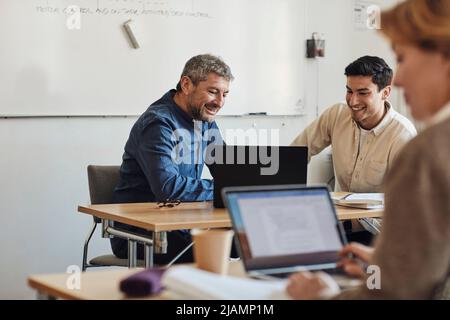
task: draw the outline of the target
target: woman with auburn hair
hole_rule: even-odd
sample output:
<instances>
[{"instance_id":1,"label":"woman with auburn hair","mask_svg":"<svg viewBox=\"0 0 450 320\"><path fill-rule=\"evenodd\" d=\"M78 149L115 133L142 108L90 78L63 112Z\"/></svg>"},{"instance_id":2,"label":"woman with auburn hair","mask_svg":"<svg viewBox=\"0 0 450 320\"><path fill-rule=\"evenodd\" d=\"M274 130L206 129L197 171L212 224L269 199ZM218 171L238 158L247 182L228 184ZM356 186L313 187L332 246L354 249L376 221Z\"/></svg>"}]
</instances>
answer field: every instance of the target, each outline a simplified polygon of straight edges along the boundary
<instances>
[{"instance_id":1,"label":"woman with auburn hair","mask_svg":"<svg viewBox=\"0 0 450 320\"><path fill-rule=\"evenodd\" d=\"M382 229L373 249L357 244L350 244L341 251L343 269L350 275L359 276L363 281L361 286L341 292L333 296L328 294L332 287L326 275L319 273L298 273L290 277L287 291L293 298L302 299L328 298L347 299L423 299L450 298L450 90L450 0L407 0L381 15L382 31L391 41L398 61L394 84L403 88L406 101L414 118L424 123L426 128L405 146L385 181L385 211ZM372 266L370 275L360 266L362 262ZM352 254L354 258L348 258Z\"/></svg>"}]
</instances>

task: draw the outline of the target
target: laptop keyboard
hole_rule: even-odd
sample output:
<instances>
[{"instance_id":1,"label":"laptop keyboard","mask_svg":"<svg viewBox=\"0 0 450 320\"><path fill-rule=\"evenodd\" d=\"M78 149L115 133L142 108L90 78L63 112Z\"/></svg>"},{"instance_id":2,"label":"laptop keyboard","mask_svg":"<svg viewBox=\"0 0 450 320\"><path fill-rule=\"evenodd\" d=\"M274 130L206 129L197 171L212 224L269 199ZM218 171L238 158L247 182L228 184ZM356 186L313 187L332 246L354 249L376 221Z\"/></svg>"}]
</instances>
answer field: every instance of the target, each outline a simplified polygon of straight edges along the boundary
<instances>
[{"instance_id":1,"label":"laptop keyboard","mask_svg":"<svg viewBox=\"0 0 450 320\"><path fill-rule=\"evenodd\" d=\"M269 276L276 278L280 278L282 279L287 278L293 273L282 273L278 274L270 274Z\"/></svg>"},{"instance_id":2,"label":"laptop keyboard","mask_svg":"<svg viewBox=\"0 0 450 320\"><path fill-rule=\"evenodd\" d=\"M331 269L317 270L317 271L321 271L326 273L330 275L346 275L342 268L333 268L335 269ZM269 274L267 275L268 277L284 279L289 277L289 276L293 274L292 272L285 272L287 273ZM316 272L315 271L311 271L314 272Z\"/></svg>"}]
</instances>

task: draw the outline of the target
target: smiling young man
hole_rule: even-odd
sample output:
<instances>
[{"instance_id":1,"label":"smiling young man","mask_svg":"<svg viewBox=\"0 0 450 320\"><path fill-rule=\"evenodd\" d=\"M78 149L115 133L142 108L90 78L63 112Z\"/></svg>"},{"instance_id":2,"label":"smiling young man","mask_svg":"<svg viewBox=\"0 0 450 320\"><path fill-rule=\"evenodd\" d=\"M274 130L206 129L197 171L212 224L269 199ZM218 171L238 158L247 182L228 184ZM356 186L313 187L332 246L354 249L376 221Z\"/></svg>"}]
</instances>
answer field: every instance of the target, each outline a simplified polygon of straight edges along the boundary
<instances>
[{"instance_id":1,"label":"smiling young man","mask_svg":"<svg viewBox=\"0 0 450 320\"><path fill-rule=\"evenodd\" d=\"M363 56L346 67L345 74L347 76L346 95L347 104L339 103L329 108L317 119L312 123L293 141L292 145L308 146L309 158L319 153L331 144L335 176L335 191L356 192L364 193L369 192L382 192L383 180L403 146L417 134L413 124L403 116L396 112L388 101L391 91L393 71L382 58L370 56ZM369 244L373 238L370 233L364 231L356 221L344 223L349 240Z\"/></svg>"},{"instance_id":2,"label":"smiling young man","mask_svg":"<svg viewBox=\"0 0 450 320\"><path fill-rule=\"evenodd\" d=\"M347 104L339 103L329 108L317 119L312 123L293 141L292 145L308 146L309 157L314 156L330 145L332 146L333 161L336 177L335 191L358 192L381 192L383 179L402 147L417 133L412 123L394 110L388 100L390 94L393 71L380 57L365 56L356 60L346 67L345 74L347 76L346 95Z\"/></svg>"},{"instance_id":3,"label":"smiling young man","mask_svg":"<svg viewBox=\"0 0 450 320\"><path fill-rule=\"evenodd\" d=\"M218 111L223 107L233 76L228 65L216 56L205 54L192 57L186 64L179 80L176 90L171 90L147 109L134 124L124 150L123 161L120 170L120 181L114 192L114 202L119 203L148 202L173 200L188 201L204 201L213 199L213 181L201 178L204 161L202 156L210 144L223 143L214 119ZM155 254L155 264L166 264L190 242L189 233L181 231L168 232L168 254ZM127 240L112 238L111 243L114 254L122 259L128 256ZM188 251L180 258L180 262L192 261L192 251ZM120 225L121 228L137 232L146 232L141 229ZM143 247L138 245L138 258L143 259Z\"/></svg>"}]
</instances>

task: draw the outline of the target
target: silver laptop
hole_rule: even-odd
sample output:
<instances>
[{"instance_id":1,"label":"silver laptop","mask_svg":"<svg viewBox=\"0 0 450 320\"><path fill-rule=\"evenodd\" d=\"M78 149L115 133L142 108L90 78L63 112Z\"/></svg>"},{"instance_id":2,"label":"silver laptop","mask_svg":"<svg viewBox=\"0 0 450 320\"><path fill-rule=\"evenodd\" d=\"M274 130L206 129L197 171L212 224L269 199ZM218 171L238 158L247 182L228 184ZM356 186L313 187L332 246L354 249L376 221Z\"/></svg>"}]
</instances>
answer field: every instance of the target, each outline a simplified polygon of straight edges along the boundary
<instances>
[{"instance_id":1,"label":"silver laptop","mask_svg":"<svg viewBox=\"0 0 450 320\"><path fill-rule=\"evenodd\" d=\"M286 276L293 272L304 270L323 270L333 273L337 273L338 251L347 243L345 233L337 218L334 206L327 187L323 186L308 187L303 185L286 185L282 186L230 187L222 189L222 196L230 214L236 236L237 245L247 273L252 276L268 275L279 276Z\"/></svg>"}]
</instances>

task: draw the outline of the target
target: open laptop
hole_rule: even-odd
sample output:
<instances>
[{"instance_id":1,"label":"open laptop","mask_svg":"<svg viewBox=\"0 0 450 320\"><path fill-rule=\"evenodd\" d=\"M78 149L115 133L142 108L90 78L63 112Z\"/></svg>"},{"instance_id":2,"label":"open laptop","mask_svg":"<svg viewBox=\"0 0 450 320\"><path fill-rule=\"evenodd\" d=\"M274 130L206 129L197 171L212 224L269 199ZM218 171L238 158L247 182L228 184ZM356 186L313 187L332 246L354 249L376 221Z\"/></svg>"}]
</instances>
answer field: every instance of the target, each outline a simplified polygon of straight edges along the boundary
<instances>
[{"instance_id":1,"label":"open laptop","mask_svg":"<svg viewBox=\"0 0 450 320\"><path fill-rule=\"evenodd\" d=\"M265 185L306 184L307 180L307 164L308 148L296 146L219 146L215 148L214 158L214 163L209 165L209 169L214 179L214 207L223 209L224 205L221 194L222 188L232 186Z\"/></svg>"},{"instance_id":2,"label":"open laptop","mask_svg":"<svg viewBox=\"0 0 450 320\"><path fill-rule=\"evenodd\" d=\"M336 212L327 187L323 186L308 187L303 185L279 186L231 187L222 189L222 193L232 220L237 246L247 272L251 276L271 275L276 276L286 276L293 272L307 270L321 270L332 273L342 273L336 268L339 258L337 253L347 242L344 231L337 218Z\"/></svg>"}]
</instances>

